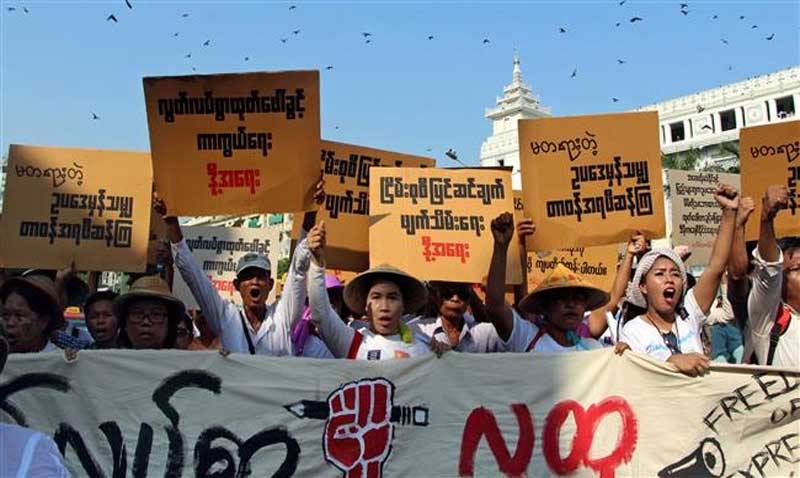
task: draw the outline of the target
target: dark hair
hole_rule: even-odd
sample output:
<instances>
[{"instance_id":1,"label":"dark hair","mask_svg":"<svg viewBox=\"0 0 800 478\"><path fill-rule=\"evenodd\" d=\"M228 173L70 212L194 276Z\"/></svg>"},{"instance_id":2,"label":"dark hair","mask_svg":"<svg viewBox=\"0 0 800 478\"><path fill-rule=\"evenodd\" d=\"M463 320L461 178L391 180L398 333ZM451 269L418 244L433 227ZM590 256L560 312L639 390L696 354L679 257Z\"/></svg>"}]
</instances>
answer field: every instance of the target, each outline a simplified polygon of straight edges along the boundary
<instances>
[{"instance_id":1,"label":"dark hair","mask_svg":"<svg viewBox=\"0 0 800 478\"><path fill-rule=\"evenodd\" d=\"M103 301L108 301L113 302L117 298L118 294L109 290L104 291L99 291L95 293L90 295L86 300L83 306L83 311L86 316L91 306L98 302Z\"/></svg>"},{"instance_id":2,"label":"dark hair","mask_svg":"<svg viewBox=\"0 0 800 478\"><path fill-rule=\"evenodd\" d=\"M175 347L177 336L177 326L179 321L182 320L181 317L176 317L171 313L169 305L167 305L169 313L167 321L167 334L162 348L169 349L174 349ZM134 348L127 333L127 319L129 307L126 307L121 317L118 317L119 323L119 330L118 343L120 348L127 349ZM131 301L131 303L135 303L135 301ZM162 302L166 304L166 300Z\"/></svg>"},{"instance_id":3,"label":"dark hair","mask_svg":"<svg viewBox=\"0 0 800 478\"><path fill-rule=\"evenodd\" d=\"M17 282L4 290L0 300L4 306L10 294L15 293L24 298L27 303L29 308L39 316L47 318L48 324L43 333L47 337L55 328L56 322L52 316L52 309L49 303L49 299L41 300L44 293L40 291L36 288L23 282Z\"/></svg>"}]
</instances>

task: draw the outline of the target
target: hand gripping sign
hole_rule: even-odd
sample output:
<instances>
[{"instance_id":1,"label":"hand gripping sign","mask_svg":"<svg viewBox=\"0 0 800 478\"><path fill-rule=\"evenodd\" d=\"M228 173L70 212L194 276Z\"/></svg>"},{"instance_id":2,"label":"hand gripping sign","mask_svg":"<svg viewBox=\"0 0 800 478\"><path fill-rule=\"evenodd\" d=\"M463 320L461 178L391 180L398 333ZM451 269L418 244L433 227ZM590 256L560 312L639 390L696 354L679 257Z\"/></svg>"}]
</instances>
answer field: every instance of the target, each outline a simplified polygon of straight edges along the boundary
<instances>
[{"instance_id":1,"label":"hand gripping sign","mask_svg":"<svg viewBox=\"0 0 800 478\"><path fill-rule=\"evenodd\" d=\"M385 378L368 378L344 384L328 396L327 402L303 400L284 406L290 413L300 418L326 419L323 441L323 450L326 460L344 473L344 478L381 478L384 464L391 453L395 424L422 426L428 426L428 408L420 406L409 407L393 405L395 385Z\"/></svg>"}]
</instances>

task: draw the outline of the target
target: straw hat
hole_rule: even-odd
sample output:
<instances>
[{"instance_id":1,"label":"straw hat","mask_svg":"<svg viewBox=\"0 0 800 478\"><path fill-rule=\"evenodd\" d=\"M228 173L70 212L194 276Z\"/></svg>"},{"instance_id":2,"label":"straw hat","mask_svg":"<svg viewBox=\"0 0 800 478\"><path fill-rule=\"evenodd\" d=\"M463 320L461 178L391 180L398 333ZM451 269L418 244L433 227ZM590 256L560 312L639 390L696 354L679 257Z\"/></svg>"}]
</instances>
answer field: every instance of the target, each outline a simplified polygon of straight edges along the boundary
<instances>
[{"instance_id":1,"label":"straw hat","mask_svg":"<svg viewBox=\"0 0 800 478\"><path fill-rule=\"evenodd\" d=\"M344 300L348 308L354 312L361 314L365 313L366 300L369 290L376 281L385 280L397 284L401 291L406 312L414 312L422 308L427 302L427 290L422 282L401 270L387 264L382 264L359 274L346 284L344 291Z\"/></svg>"},{"instance_id":2,"label":"straw hat","mask_svg":"<svg viewBox=\"0 0 800 478\"><path fill-rule=\"evenodd\" d=\"M549 273L543 280L536 289L523 298L519 305L521 310L537 313L542 313L542 299L546 296L548 292L572 288L581 289L587 293L586 311L594 310L606 304L609 300L609 294L573 272L564 265L559 263L554 270Z\"/></svg>"},{"instance_id":3,"label":"straw hat","mask_svg":"<svg viewBox=\"0 0 800 478\"><path fill-rule=\"evenodd\" d=\"M14 277L6 281L0 288L0 298L4 301L15 289L26 289L34 291L38 295L39 295L49 310L50 320L45 332L48 334L53 331L61 329L65 323L63 311L53 280L44 275L35 274L24 276Z\"/></svg>"},{"instance_id":4,"label":"straw hat","mask_svg":"<svg viewBox=\"0 0 800 478\"><path fill-rule=\"evenodd\" d=\"M154 299L164 301L168 308L170 321L178 322L185 313L185 304L171 293L166 282L158 276L143 276L135 281L131 286L128 292L118 297L114 301L114 313L120 320L124 320L126 311L131 302L142 299Z\"/></svg>"}]
</instances>

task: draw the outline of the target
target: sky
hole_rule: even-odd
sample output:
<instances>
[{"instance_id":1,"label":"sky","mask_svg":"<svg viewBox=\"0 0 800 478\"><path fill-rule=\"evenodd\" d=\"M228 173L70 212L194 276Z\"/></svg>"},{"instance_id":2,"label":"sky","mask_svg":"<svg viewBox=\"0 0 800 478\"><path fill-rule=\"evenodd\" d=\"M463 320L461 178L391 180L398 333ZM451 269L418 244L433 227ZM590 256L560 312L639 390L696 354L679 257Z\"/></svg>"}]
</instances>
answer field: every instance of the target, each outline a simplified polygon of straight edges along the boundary
<instances>
[{"instance_id":1,"label":"sky","mask_svg":"<svg viewBox=\"0 0 800 478\"><path fill-rule=\"evenodd\" d=\"M513 51L519 51L524 79L555 116L622 111L800 65L800 4L797 0L742 2L688 2L687 15L681 14L681 2L624 1L502 2L385 2L130 1L132 10L122 1L3 1L0 13L0 149L5 157L10 143L146 151L149 147L142 77L216 73L302 69L321 69L321 124L322 138L436 158L440 166L457 166L443 155L452 147L467 164L478 164L481 143L491 132L491 123L483 115L511 80ZM119 22L105 20L112 13Z\"/></svg>"}]
</instances>

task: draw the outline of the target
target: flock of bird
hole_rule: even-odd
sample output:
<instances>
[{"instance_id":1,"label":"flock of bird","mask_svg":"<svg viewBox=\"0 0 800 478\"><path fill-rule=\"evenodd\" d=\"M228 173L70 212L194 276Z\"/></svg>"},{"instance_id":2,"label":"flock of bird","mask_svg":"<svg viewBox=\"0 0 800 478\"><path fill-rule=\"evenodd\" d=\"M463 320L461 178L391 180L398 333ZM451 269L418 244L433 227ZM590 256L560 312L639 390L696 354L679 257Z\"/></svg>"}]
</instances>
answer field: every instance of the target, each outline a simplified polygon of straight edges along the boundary
<instances>
[{"instance_id":1,"label":"flock of bird","mask_svg":"<svg viewBox=\"0 0 800 478\"><path fill-rule=\"evenodd\" d=\"M287 35L278 39L283 44L288 43L292 37L298 37L302 34L302 29L294 29ZM678 3L678 10L684 17L690 15L692 11L688 3ZM370 45L374 38L373 33L365 31L360 33L364 45ZM112 12L106 18L106 22L119 23L122 17L120 13ZM20 11L26 15L32 12L26 7L7 6L8 13ZM444 154L455 162L460 162L455 151L451 149ZM638 16L631 16L627 21L631 24L644 22L645 18ZM565 24L557 28L558 35L568 35L568 28ZM134 10L134 6L130 0L122 0L129 11ZM578 69L576 65L569 76L570 80L578 77ZM484 37L481 42L484 47L491 44L491 38ZM202 43L202 47L212 47L212 39L207 39ZM616 61L619 66L625 65L628 61L619 57ZM775 37L775 33L771 33L763 39L771 42ZM91 120L100 120L100 116L94 112L91 112ZM427 41L434 41L437 37L431 33L427 37ZM720 38L721 43L726 46L730 44L727 38ZM292 11L298 9L297 5L289 5L287 10ZM190 17L190 12L185 12L180 15L184 19ZM751 24L750 31L759 29L758 24ZM192 59L192 53L188 52L184 55L184 59ZM329 71L334 70L334 65L327 65L324 70ZM621 0L617 3L620 7L626 4L628 0ZM738 20L744 22L747 18L743 15L738 15ZM617 97L611 97L611 102L616 103L621 100ZM720 15L712 14L711 20L718 20ZM180 32L176 31L171 37L176 38L180 37ZM620 27L623 21L615 22L615 27ZM244 56L245 63L250 60L250 56ZM698 113L702 111L702 107L698 106ZM732 66L728 66L728 71L732 70ZM192 67L192 71L196 71L196 67ZM340 129L337 125L335 129Z\"/></svg>"}]
</instances>

